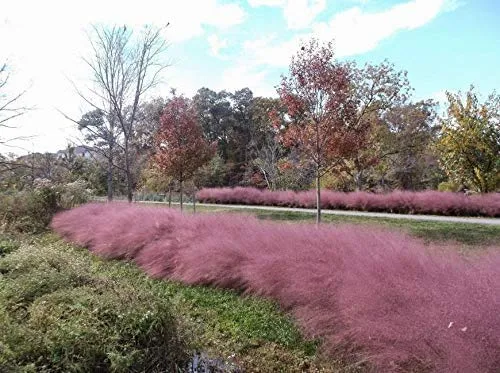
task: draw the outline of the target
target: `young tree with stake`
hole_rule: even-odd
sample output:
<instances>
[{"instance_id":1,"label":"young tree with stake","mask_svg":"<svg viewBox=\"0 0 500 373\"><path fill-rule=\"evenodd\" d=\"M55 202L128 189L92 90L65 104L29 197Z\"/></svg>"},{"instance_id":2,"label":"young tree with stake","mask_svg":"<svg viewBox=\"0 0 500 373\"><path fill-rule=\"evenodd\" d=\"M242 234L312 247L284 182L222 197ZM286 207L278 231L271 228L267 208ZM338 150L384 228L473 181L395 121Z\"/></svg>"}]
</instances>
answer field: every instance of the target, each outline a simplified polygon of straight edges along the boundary
<instances>
[{"instance_id":1,"label":"young tree with stake","mask_svg":"<svg viewBox=\"0 0 500 373\"><path fill-rule=\"evenodd\" d=\"M160 123L160 127L155 137L155 152L153 156L153 161L159 169L179 182L181 200L181 211L183 207L183 190L184 182L192 178L195 172L202 166L209 162L214 155L216 150L216 144L210 144L204 139L201 127L197 121L197 115L191 100L184 97L174 95L164 108Z\"/></svg>"},{"instance_id":2,"label":"young tree with stake","mask_svg":"<svg viewBox=\"0 0 500 373\"><path fill-rule=\"evenodd\" d=\"M314 165L316 178L317 224L321 222L321 196L320 185L321 177L335 165L358 150L363 142L367 129L365 121L356 121L357 103L352 91L353 86L350 65L334 61L333 44L319 45L317 39L313 39L301 47L297 55L292 58L288 77L283 76L278 92L283 105L287 108L287 113L291 121L283 137L283 141L286 146L297 148L307 160Z\"/></svg>"}]
</instances>

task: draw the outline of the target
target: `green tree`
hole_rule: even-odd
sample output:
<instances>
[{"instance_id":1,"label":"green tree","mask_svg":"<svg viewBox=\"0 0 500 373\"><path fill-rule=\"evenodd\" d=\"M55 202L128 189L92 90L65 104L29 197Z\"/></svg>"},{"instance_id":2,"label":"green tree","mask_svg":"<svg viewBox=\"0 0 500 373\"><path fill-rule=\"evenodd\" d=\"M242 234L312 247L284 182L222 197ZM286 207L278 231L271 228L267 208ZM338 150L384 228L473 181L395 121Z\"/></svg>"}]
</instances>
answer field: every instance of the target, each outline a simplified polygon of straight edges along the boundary
<instances>
[{"instance_id":1,"label":"green tree","mask_svg":"<svg viewBox=\"0 0 500 373\"><path fill-rule=\"evenodd\" d=\"M440 156L440 163L450 180L483 193L493 191L499 186L500 164L500 95L493 92L483 104L480 101L472 85L463 99L460 92L456 94L447 92L448 104L447 117L441 120L442 126L440 136L436 146Z\"/></svg>"},{"instance_id":2,"label":"green tree","mask_svg":"<svg viewBox=\"0 0 500 373\"><path fill-rule=\"evenodd\" d=\"M382 125L378 135L379 146L378 161L376 167L378 175L374 175L376 184L383 188L387 186L393 188L415 190L430 188L436 188L441 179L442 173L437 163L437 159L433 147L437 134L438 128L435 124L436 117L435 104L432 100L415 102L393 106L382 118Z\"/></svg>"}]
</instances>

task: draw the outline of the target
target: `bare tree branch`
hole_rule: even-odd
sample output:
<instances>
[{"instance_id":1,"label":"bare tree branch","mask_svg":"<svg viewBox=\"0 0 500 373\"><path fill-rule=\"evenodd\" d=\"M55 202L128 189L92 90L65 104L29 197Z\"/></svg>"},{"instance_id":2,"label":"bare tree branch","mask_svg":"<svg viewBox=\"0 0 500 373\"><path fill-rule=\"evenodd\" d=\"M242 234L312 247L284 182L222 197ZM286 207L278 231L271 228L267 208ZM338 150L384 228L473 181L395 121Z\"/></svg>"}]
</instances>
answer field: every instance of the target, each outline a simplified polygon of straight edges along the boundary
<instances>
[{"instance_id":1,"label":"bare tree branch","mask_svg":"<svg viewBox=\"0 0 500 373\"><path fill-rule=\"evenodd\" d=\"M7 63L3 63L0 67L0 128L9 129L16 128L15 126L6 124L7 122L19 117L27 112L31 108L16 105L28 90L25 90L11 97L2 91L6 88L10 78L7 67ZM5 145L9 142L16 140L25 139L26 137L19 136L8 139L0 137L0 144Z\"/></svg>"},{"instance_id":2,"label":"bare tree branch","mask_svg":"<svg viewBox=\"0 0 500 373\"><path fill-rule=\"evenodd\" d=\"M121 142L115 141L114 145L123 149L128 199L132 201L132 191L134 183L131 167L133 161L131 153L137 120L137 112L144 94L159 82L161 73L169 65L161 61L161 56L168 46L161 34L164 28L147 27L136 41L133 37L133 32L125 27L119 27L115 26L110 28L93 26L92 33L88 35L90 44L93 52L91 57L82 59L89 67L92 74L95 87L88 90L89 95L83 95L77 90L78 94L95 109L100 109L108 114L108 120L115 121L121 133ZM96 138L101 137L106 131L97 133L97 127L87 126L86 130ZM104 104L102 108L98 108L89 96L100 98Z\"/></svg>"}]
</instances>

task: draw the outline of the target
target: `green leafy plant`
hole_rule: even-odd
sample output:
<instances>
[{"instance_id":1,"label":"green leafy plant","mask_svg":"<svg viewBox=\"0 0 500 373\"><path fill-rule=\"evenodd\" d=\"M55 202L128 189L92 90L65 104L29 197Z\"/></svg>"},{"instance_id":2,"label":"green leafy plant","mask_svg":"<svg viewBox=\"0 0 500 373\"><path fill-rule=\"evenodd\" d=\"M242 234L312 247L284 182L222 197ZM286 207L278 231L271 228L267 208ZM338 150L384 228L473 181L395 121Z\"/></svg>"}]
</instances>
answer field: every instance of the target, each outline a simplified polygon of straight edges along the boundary
<instances>
[{"instance_id":1,"label":"green leafy plant","mask_svg":"<svg viewBox=\"0 0 500 373\"><path fill-rule=\"evenodd\" d=\"M153 290L138 277L123 277L116 279L97 274L91 255L69 248L65 245L50 245L45 247L25 245L0 260L0 366L11 372L35 371L40 372L146 372L175 371L187 361L186 345L180 336L168 300L156 296Z\"/></svg>"}]
</instances>

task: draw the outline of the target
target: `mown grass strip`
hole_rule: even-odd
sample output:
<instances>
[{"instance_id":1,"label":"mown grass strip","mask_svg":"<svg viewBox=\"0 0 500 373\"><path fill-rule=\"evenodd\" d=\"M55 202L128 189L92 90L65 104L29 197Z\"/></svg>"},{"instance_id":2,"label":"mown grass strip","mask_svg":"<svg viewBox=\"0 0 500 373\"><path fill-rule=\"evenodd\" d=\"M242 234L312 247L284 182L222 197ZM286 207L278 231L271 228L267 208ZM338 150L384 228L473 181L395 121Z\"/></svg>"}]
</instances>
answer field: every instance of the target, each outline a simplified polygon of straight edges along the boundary
<instances>
[{"instance_id":1,"label":"mown grass strip","mask_svg":"<svg viewBox=\"0 0 500 373\"><path fill-rule=\"evenodd\" d=\"M337 224L354 224L380 226L405 231L414 236L423 239L428 242L457 242L464 245L464 250L479 249L486 246L498 246L500 239L500 226L449 222L421 221L410 220L394 218L376 218L360 216L346 216L325 214L321 217L324 223ZM239 209L236 207L226 208L219 206L197 206L196 211L202 213L232 213L252 215L264 220L272 220L288 222L304 222L315 223L315 216L309 213L289 211L268 211L264 210L243 208ZM184 210L188 213L192 213L192 206L187 206ZM165 205L152 205L167 208ZM177 204L171 208L178 208Z\"/></svg>"}]
</instances>

